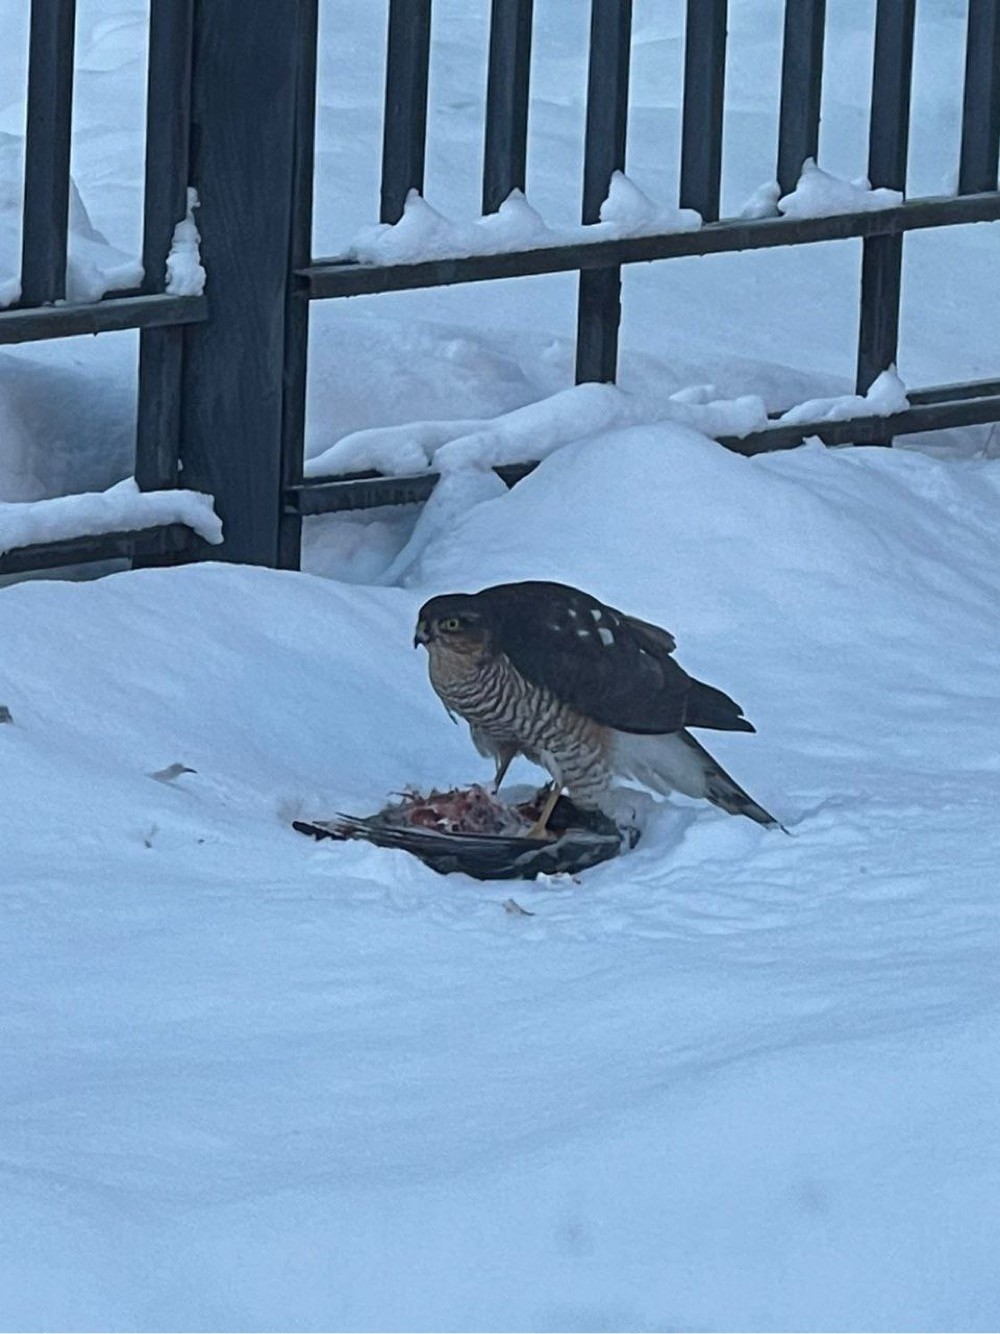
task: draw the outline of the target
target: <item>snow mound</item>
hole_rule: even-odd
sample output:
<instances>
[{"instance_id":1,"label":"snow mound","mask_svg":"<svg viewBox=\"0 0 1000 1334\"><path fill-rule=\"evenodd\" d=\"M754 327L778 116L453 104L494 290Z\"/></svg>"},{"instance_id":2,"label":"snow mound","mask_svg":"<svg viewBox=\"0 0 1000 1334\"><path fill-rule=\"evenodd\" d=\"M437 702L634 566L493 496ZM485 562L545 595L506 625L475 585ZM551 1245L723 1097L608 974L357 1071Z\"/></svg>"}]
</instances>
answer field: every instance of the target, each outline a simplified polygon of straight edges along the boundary
<instances>
[{"instance_id":1,"label":"snow mound","mask_svg":"<svg viewBox=\"0 0 1000 1334\"><path fill-rule=\"evenodd\" d=\"M911 453L811 448L747 461L678 424L613 429L557 452L520 486L441 516L404 588L354 589L304 575L218 565L135 572L88 584L26 583L0 592L4 853L0 963L5 1189L0 1198L4 1311L11 1328L987 1328L995 1308L995 1239L999 1216L995 870L1000 851L999 461L941 462ZM682 665L735 696L759 728L756 736L702 736L731 772L795 828L791 838L679 798L656 806L635 794L647 826L637 850L580 878L524 884L513 897L532 917L503 910L512 886L481 886L364 845L316 845L289 830L291 819L376 811L393 790L483 780L491 769L443 712L410 641L417 608L428 594L516 577L565 578L674 631Z\"/></svg>"},{"instance_id":2,"label":"snow mound","mask_svg":"<svg viewBox=\"0 0 1000 1334\"><path fill-rule=\"evenodd\" d=\"M8 1181L0 1201L4 1314L16 1328L984 1328L995 1305L993 1239L1000 1224L995 905L1000 757L998 462L943 463L907 452L810 448L746 461L677 424L610 430L555 454L519 487L447 516L402 588L353 589L307 576L220 565L138 572L87 584L26 583L0 593L5 831L0 982ZM515 577L565 578L676 632L679 662L740 700L758 735L703 737L740 780L795 828L791 839L681 799L642 809L647 827L637 851L571 882L543 880L514 894L530 917L503 910L512 888L481 886L364 845L316 845L289 831L292 818L377 810L392 790L486 778L489 767L442 711L410 640L417 607L427 594Z\"/></svg>"}]
</instances>

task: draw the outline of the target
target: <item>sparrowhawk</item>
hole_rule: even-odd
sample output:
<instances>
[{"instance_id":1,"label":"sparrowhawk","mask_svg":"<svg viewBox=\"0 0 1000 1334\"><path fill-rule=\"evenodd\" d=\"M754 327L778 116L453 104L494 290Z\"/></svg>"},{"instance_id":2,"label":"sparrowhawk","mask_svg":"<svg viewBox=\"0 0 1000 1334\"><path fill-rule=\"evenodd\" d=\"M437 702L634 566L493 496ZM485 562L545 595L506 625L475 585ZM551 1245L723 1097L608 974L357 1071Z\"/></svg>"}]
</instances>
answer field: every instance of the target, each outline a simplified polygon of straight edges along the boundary
<instances>
[{"instance_id":1,"label":"sparrowhawk","mask_svg":"<svg viewBox=\"0 0 1000 1334\"><path fill-rule=\"evenodd\" d=\"M690 677L674 660L675 639L668 631L605 605L583 591L555 582L529 581L492 586L479 592L439 595L425 603L419 614L414 642L428 647L430 681L449 712L467 720L476 749L496 760L496 789L518 753L548 770L554 783L539 825L542 830L561 789L585 810L600 806L615 777L631 778L662 794L675 790L770 826L778 822L740 787L686 729L693 728L754 732L739 706L724 692Z\"/></svg>"}]
</instances>

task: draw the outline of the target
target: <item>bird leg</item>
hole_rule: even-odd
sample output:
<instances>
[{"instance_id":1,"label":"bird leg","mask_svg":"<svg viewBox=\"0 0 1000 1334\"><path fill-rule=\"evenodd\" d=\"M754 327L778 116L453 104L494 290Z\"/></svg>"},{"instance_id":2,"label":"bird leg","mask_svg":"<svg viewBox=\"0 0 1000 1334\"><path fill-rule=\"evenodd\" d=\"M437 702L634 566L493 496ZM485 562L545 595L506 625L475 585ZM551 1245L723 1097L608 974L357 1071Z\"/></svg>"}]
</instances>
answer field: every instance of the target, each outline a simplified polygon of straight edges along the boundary
<instances>
[{"instance_id":1,"label":"bird leg","mask_svg":"<svg viewBox=\"0 0 1000 1334\"><path fill-rule=\"evenodd\" d=\"M518 753L516 748L503 747L496 756L496 771L493 786L493 794L498 794L503 780L510 765Z\"/></svg>"},{"instance_id":2,"label":"bird leg","mask_svg":"<svg viewBox=\"0 0 1000 1334\"><path fill-rule=\"evenodd\" d=\"M529 830L525 836L530 839L545 839L554 837L546 827L563 790L561 784L553 780L546 799L539 817Z\"/></svg>"},{"instance_id":3,"label":"bird leg","mask_svg":"<svg viewBox=\"0 0 1000 1334\"><path fill-rule=\"evenodd\" d=\"M493 780L493 795L500 791L500 785L503 781L513 759L518 751L504 751L502 755L497 755L496 762L496 774Z\"/></svg>"}]
</instances>

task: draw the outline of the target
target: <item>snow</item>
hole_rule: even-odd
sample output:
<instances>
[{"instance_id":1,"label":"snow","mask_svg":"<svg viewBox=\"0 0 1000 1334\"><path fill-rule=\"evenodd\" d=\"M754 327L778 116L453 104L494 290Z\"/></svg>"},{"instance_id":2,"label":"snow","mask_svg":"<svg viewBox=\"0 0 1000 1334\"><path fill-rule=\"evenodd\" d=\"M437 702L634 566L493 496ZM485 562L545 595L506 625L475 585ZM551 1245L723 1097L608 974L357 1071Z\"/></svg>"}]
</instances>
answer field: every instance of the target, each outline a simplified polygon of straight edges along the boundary
<instances>
[{"instance_id":1,"label":"snow","mask_svg":"<svg viewBox=\"0 0 1000 1334\"><path fill-rule=\"evenodd\" d=\"M537 461L564 445L615 426L650 421L679 421L715 435L745 435L768 424L763 400L751 395L734 401L705 397L705 387L692 387L665 398L627 394L613 385L588 383L576 386L485 421L420 422L353 433L306 463L306 476L319 477L373 469L397 476L432 469L444 471Z\"/></svg>"},{"instance_id":2,"label":"snow","mask_svg":"<svg viewBox=\"0 0 1000 1334\"><path fill-rule=\"evenodd\" d=\"M608 195L599 212L600 224L610 224L621 237L638 236L698 228L702 223L701 215L692 209L666 208L656 203L620 170L612 174Z\"/></svg>"},{"instance_id":3,"label":"snow","mask_svg":"<svg viewBox=\"0 0 1000 1334\"><path fill-rule=\"evenodd\" d=\"M794 191L778 199L777 208L784 216L797 218L820 217L862 211L874 211L896 207L904 202L902 192L883 187L873 190L866 176L850 181L842 180L821 169L813 159L807 159L803 166L799 181Z\"/></svg>"},{"instance_id":4,"label":"snow","mask_svg":"<svg viewBox=\"0 0 1000 1334\"><path fill-rule=\"evenodd\" d=\"M66 298L68 302L93 302L110 292L137 287L142 282L143 272L141 262L110 244L102 233L94 227L75 180L70 181ZM20 296L22 182L24 138L0 131L0 308L14 304Z\"/></svg>"},{"instance_id":5,"label":"snow","mask_svg":"<svg viewBox=\"0 0 1000 1334\"><path fill-rule=\"evenodd\" d=\"M221 522L215 514L211 497L185 490L141 492L133 479L127 479L100 493L86 493L31 502L0 503L0 554L17 547L81 536L143 529L171 523L185 524L208 542L215 544L222 542Z\"/></svg>"},{"instance_id":6,"label":"snow","mask_svg":"<svg viewBox=\"0 0 1000 1334\"><path fill-rule=\"evenodd\" d=\"M864 395L847 395L806 401L791 408L782 414L780 420L782 424L844 420L863 415L888 416L905 410L909 405L906 388L893 365L878 376Z\"/></svg>"},{"instance_id":7,"label":"snow","mask_svg":"<svg viewBox=\"0 0 1000 1334\"><path fill-rule=\"evenodd\" d=\"M865 448L736 458L681 425L612 430L556 453L513 491L486 498L432 534L405 587L353 588L310 576L213 565L119 575L92 584L22 583L1 596L6 843L1 977L4 1323L20 1328L988 1328L996 1309L994 1250L999 1179L995 880L1000 730L996 671L1000 465ZM647 829L635 853L572 880L486 887L362 845L315 845L289 830L292 817L374 809L399 786L483 778L485 763L442 712L409 636L426 593L530 574L569 579L676 632L680 662L738 697L759 733L710 739L721 759L794 830L790 838L685 800L642 807ZM166 783L150 776L177 763L191 770Z\"/></svg>"},{"instance_id":8,"label":"snow","mask_svg":"<svg viewBox=\"0 0 1000 1334\"><path fill-rule=\"evenodd\" d=\"M992 426L920 436L917 450L804 448L746 460L708 441L793 408L791 420L852 411L860 245L836 244L626 267L620 387L572 387L575 274L314 305L310 320L309 475L360 469L443 472L429 504L307 522L304 575L218 565L130 572L90 583L38 580L0 588L0 760L4 775L0 956L0 1325L26 1329L992 1329L1000 1306L994 1253L1000 1212L998 909L1000 459ZM429 594L527 577L568 580L675 632L681 665L736 697L759 731L701 739L792 830L790 838L690 801L626 793L645 829L636 851L573 880L483 886L364 845L316 845L291 831L291 819L376 810L399 787L484 780L491 769L443 712L411 643L415 610ZM478 208L486 6L442 0L435 6L426 195L377 246L502 246L578 234L588 7L557 0L536 8L527 192L490 220L470 221ZM119 491L56 503L71 492L105 493L133 470L135 335L106 335L3 351L0 370L0 532L28 517L47 536L74 506L115 526L176 517L218 537L208 498ZM74 254L91 254L93 287L133 277L140 243L145 6L137 0L79 0L74 118ZM900 362L864 398L864 412L893 412L909 387L997 374L996 224L906 237ZM377 212L385 7L323 0L315 253L336 254ZM628 171L591 236L663 224L677 191L684 7L636 3ZM774 171L782 12L779 0L730 5L723 213L732 215ZM828 6L821 162L792 196L802 208L878 196L849 182L865 169L871 0ZM958 160L965 19L951 0L926 0L918 27L908 196L936 193ZM26 6L12 6L0 51L0 282L9 301L18 268ZM544 455L538 470L509 493L488 465ZM766 185L751 208L772 217L778 192ZM542 777L521 760L513 789Z\"/></svg>"},{"instance_id":9,"label":"snow","mask_svg":"<svg viewBox=\"0 0 1000 1334\"><path fill-rule=\"evenodd\" d=\"M519 190L513 190L495 214L484 215L466 223L455 223L436 210L414 189L407 194L402 218L395 224L375 224L362 228L348 247L347 258L362 264L395 264L474 256L648 235L700 227L702 218L695 210L666 208L656 204L621 172L615 172L597 224L550 227Z\"/></svg>"},{"instance_id":10,"label":"snow","mask_svg":"<svg viewBox=\"0 0 1000 1334\"><path fill-rule=\"evenodd\" d=\"M189 187L187 193L187 205L185 217L175 227L170 251L166 263L165 292L176 296L201 295L205 289L206 274L200 259L200 238L194 216L194 210L199 207L198 193L193 187Z\"/></svg>"}]
</instances>

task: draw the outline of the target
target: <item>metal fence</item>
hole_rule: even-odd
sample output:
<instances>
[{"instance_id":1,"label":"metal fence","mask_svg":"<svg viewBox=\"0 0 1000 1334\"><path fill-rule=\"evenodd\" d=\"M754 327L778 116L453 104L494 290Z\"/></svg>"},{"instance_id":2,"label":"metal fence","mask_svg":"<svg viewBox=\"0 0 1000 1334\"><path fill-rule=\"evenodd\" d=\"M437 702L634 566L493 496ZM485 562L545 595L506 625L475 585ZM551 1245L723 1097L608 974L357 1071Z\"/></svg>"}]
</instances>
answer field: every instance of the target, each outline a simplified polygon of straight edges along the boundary
<instances>
[{"instance_id":1,"label":"metal fence","mask_svg":"<svg viewBox=\"0 0 1000 1334\"><path fill-rule=\"evenodd\" d=\"M151 0L143 288L89 305L60 305L65 279L75 0L32 0L21 303L0 314L0 343L125 328L141 329L136 477L146 490L183 484L213 494L225 525L224 558L295 568L304 516L425 499L435 475L303 478L303 457L309 306L315 300L564 271L579 271L576 380L612 381L616 372L622 265L857 237L863 246L857 374L861 394L897 358L903 237L912 230L1000 219L1000 0L970 0L957 195L907 200L897 207L814 218L719 219L728 0L687 0L679 204L699 211L705 225L692 230L469 257L376 266L313 257L311 238L318 0L247 6L246 0ZM397 222L409 190L423 188L432 0L389 0L380 220ZM513 188L525 188L533 0L492 0L482 181L483 211L495 211ZM596 223L613 171L625 169L632 0L592 0L581 221ZM791 447L810 435L832 443L888 442L894 435L1000 420L1000 379L911 390L909 409L887 417L781 425L720 442L743 455ZM868 161L870 184L905 191L916 0L877 0ZM825 0L786 0L776 173L782 192L793 190L805 159L816 156L824 59ZM196 558L202 546L181 526L24 548L0 558L0 572L124 554L140 563ZM203 260L209 275L208 298L165 296L158 282L189 183L199 189ZM519 465L497 471L511 483L531 468Z\"/></svg>"}]
</instances>

